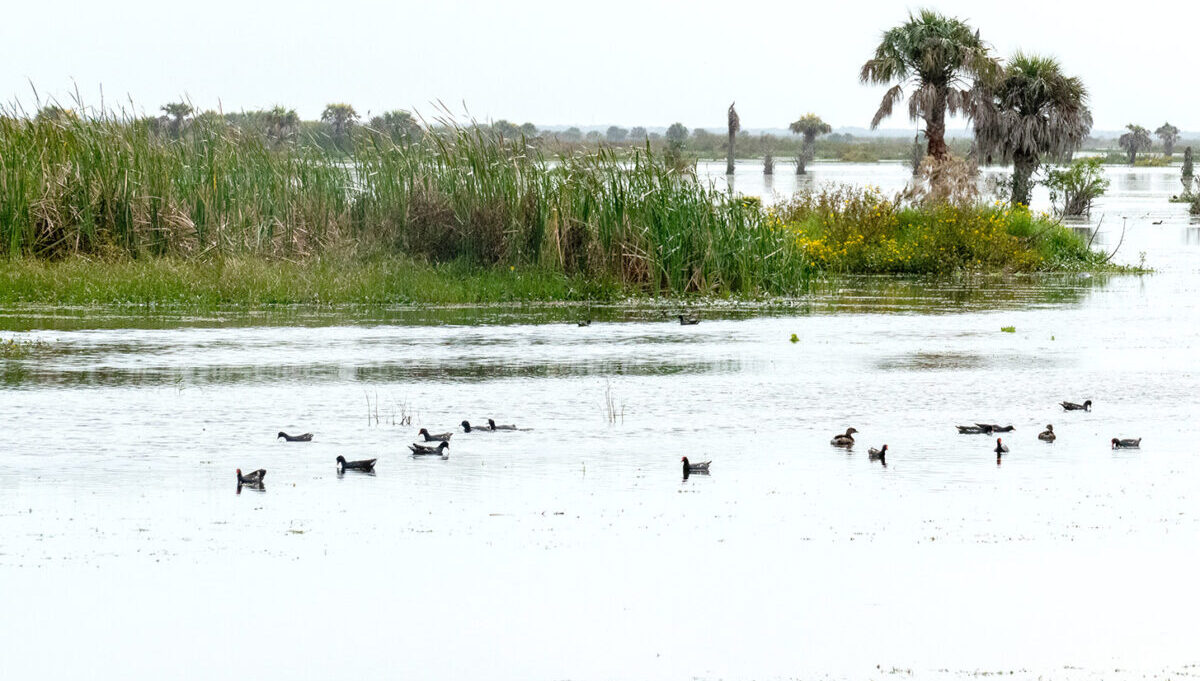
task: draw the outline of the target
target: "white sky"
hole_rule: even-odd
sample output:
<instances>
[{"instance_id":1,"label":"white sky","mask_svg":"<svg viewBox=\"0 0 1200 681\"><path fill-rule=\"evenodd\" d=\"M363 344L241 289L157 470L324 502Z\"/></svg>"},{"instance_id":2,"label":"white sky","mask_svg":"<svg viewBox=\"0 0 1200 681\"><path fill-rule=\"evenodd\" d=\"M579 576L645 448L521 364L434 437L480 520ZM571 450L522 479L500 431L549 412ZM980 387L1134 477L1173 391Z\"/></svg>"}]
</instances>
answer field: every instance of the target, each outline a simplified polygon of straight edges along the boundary
<instances>
[{"instance_id":1,"label":"white sky","mask_svg":"<svg viewBox=\"0 0 1200 681\"><path fill-rule=\"evenodd\" d=\"M327 101L349 101L362 114L400 107L431 114L438 98L460 113L465 101L474 117L552 124L666 125L678 119L690 127L722 128L727 104L735 99L745 128L782 127L806 111L816 112L835 126L867 126L885 88L860 86L857 76L882 31L902 21L911 5L878 0L815 3L754 0L736 2L633 0L579 3L568 0L442 1L296 0L191 2L18 0L6 7L0 30L0 99L32 104L29 82L63 100L77 84L89 104L97 105L101 86L110 105L130 99L145 112L186 95L197 108L251 109L283 104L315 119ZM1134 6L1049 0L996 2L933 1L926 5L970 21L1002 56L1018 48L1052 54L1090 87L1096 130L1117 129L1132 121L1153 129L1167 119L1184 130L1200 130L1200 91L1197 87L1195 30L1200 24L1198 3L1142 0ZM886 128L910 126L904 114L882 124Z\"/></svg>"}]
</instances>

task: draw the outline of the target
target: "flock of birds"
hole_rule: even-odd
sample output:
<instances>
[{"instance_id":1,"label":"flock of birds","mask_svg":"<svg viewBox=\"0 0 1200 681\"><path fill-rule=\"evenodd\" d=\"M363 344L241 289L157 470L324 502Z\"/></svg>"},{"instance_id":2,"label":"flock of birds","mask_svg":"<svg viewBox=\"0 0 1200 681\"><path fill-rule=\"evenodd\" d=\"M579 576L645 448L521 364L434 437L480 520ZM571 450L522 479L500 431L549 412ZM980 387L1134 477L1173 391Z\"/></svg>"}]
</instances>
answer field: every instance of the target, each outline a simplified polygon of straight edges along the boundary
<instances>
[{"instance_id":1,"label":"flock of birds","mask_svg":"<svg viewBox=\"0 0 1200 681\"><path fill-rule=\"evenodd\" d=\"M449 460L450 441L455 432L431 433L424 427L417 432L423 441L410 444L409 448L413 457L437 456L444 460ZM1014 425L976 423L968 426L955 426L960 434L982 434L991 435L1015 431ZM377 459L369 459L350 461L339 455L336 459L338 475L350 470L373 474ZM514 425L500 425L489 418L486 426L472 426L470 422L465 420L460 423L464 433L497 432L523 430ZM238 468L236 472L239 493L243 485L261 489L267 470L259 469L245 474ZM712 461L691 462L685 455L681 460L684 480L693 474L708 475ZM857 429L851 427L833 437L830 444L837 447L849 448L854 446ZM1127 449L1140 448L1141 438L1114 438L1110 439L1112 449ZM879 461L882 466L887 467L888 444L883 444L881 448L870 447L868 451L869 461ZM1079 403L1064 401L1059 404L1065 411L1091 411L1092 403L1090 399ZM312 432L294 436L280 430L276 438L291 442L311 442L313 438ZM1045 430L1036 436L1042 442L1054 442L1057 438L1052 424L1048 424ZM1009 452L1009 447L997 436L994 450L999 465L1003 455Z\"/></svg>"},{"instance_id":2,"label":"flock of birds","mask_svg":"<svg viewBox=\"0 0 1200 681\"><path fill-rule=\"evenodd\" d=\"M447 432L434 434L422 427L417 434L424 441L412 443L409 447L413 457L437 456L444 460L449 460L450 439L455 433ZM377 458L349 461L339 454L335 459L338 474L342 475L347 471L357 471L367 473L374 473ZM235 471L239 494L243 487L261 490L265 489L264 484L267 469L259 469L244 474L240 468ZM473 426L466 419L460 423L464 433L483 433L528 430L509 424L497 424L494 420L489 418L486 426ZM313 432L294 435L279 431L276 438L289 442L307 443L313 440Z\"/></svg>"},{"instance_id":3,"label":"flock of birds","mask_svg":"<svg viewBox=\"0 0 1200 681\"><path fill-rule=\"evenodd\" d=\"M960 434L983 434L990 435L1015 431L1014 425L1006 425L977 423L969 426L955 426ZM830 444L839 447L852 447L855 443L854 436L858 431L852 427L844 433L833 436ZM1140 448L1141 438L1121 438L1113 437L1111 441L1111 449L1131 449ZM1091 411L1092 402L1090 399L1080 403L1065 401L1059 403L1064 411ZM870 461L878 461L886 467L886 456L889 445L885 444L880 448L871 447L868 453ZM997 456L997 465L1001 464L1001 457L1011 450L998 436L993 451ZM1038 434L1038 439L1044 442L1054 442L1057 438L1052 424L1047 424L1045 430ZM685 457L685 472L687 466Z\"/></svg>"}]
</instances>

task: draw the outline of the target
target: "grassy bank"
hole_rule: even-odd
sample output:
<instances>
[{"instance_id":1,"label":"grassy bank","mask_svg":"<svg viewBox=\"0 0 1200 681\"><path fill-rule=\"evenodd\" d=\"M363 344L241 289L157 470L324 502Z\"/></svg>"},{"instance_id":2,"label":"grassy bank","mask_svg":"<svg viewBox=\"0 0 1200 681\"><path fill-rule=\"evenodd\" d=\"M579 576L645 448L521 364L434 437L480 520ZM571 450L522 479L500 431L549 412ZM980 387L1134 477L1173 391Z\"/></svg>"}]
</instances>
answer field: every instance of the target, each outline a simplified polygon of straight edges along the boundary
<instances>
[{"instance_id":1,"label":"grassy bank","mask_svg":"<svg viewBox=\"0 0 1200 681\"><path fill-rule=\"evenodd\" d=\"M185 136L168 136L143 122L109 118L0 118L0 256L6 260L0 302L171 302L204 304L471 302L602 299L622 295L795 295L820 272L936 274L1101 269L1108 267L1076 234L1044 217L981 206L907 207L874 191L848 188L812 191L777 209L766 210L756 201L732 197L660 162L645 148L622 156L609 149L548 159L539 148L497 138L477 129L445 129L409 145L376 136L362 137L349 156L332 157L309 145L273 142L217 120L195 121Z\"/></svg>"}]
</instances>

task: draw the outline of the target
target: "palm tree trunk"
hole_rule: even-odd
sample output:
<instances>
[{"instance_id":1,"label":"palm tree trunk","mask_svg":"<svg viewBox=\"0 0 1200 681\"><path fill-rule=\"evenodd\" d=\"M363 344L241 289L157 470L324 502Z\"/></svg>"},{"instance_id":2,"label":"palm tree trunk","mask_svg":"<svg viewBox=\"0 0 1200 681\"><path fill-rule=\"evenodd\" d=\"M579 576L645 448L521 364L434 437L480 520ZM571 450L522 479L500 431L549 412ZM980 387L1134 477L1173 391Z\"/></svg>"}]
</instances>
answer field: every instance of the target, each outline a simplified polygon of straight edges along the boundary
<instances>
[{"instance_id":1,"label":"palm tree trunk","mask_svg":"<svg viewBox=\"0 0 1200 681\"><path fill-rule=\"evenodd\" d=\"M926 112L926 133L928 140L928 154L938 161L944 161L949 155L948 148L945 141L945 126L946 96L944 88L939 88L932 110Z\"/></svg>"},{"instance_id":2,"label":"palm tree trunk","mask_svg":"<svg viewBox=\"0 0 1200 681\"><path fill-rule=\"evenodd\" d=\"M731 127L729 131L727 162L726 174L730 175L734 174L734 158L735 132Z\"/></svg>"},{"instance_id":3,"label":"palm tree trunk","mask_svg":"<svg viewBox=\"0 0 1200 681\"><path fill-rule=\"evenodd\" d=\"M1039 163L1035 155L1024 153L1017 153L1013 159L1014 169L1012 191L1012 204L1030 205L1032 186L1031 178Z\"/></svg>"}]
</instances>

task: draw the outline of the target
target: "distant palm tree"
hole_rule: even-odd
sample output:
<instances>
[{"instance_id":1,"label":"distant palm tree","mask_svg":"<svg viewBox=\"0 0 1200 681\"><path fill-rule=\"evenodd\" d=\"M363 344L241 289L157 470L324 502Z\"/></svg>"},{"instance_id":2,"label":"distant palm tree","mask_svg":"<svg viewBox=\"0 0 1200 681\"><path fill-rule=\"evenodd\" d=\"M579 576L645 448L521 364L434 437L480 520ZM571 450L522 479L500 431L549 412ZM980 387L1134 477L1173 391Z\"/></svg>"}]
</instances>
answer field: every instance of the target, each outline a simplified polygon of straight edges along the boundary
<instances>
[{"instance_id":1,"label":"distant palm tree","mask_svg":"<svg viewBox=\"0 0 1200 681\"><path fill-rule=\"evenodd\" d=\"M397 144L407 144L420 136L421 132L420 126L410 112L402 110L393 110L372 118L369 123L370 128L382 134Z\"/></svg>"},{"instance_id":2,"label":"distant palm tree","mask_svg":"<svg viewBox=\"0 0 1200 681\"><path fill-rule=\"evenodd\" d=\"M923 10L903 24L884 33L873 58L864 63L859 78L865 84L896 84L886 92L871 124L873 130L891 114L896 103L903 98L905 85L913 88L909 98L909 115L912 120L924 119L929 154L939 161L950 155L945 142L945 114L969 110L972 80L991 72L995 67L995 62L978 32L959 19L946 17L934 11Z\"/></svg>"},{"instance_id":3,"label":"distant palm tree","mask_svg":"<svg viewBox=\"0 0 1200 681\"><path fill-rule=\"evenodd\" d=\"M806 165L815 155L815 142L818 136L829 133L833 130L830 125L826 123L816 114L809 113L790 124L789 129L792 133L802 135L802 145L797 157L796 174L801 175L806 173Z\"/></svg>"},{"instance_id":4,"label":"distant palm tree","mask_svg":"<svg viewBox=\"0 0 1200 681\"><path fill-rule=\"evenodd\" d=\"M1031 178L1046 157L1063 161L1079 147L1091 130L1092 117L1087 105L1088 92L1080 79L1064 75L1058 62L1053 58L1017 52L1007 64L979 83L971 112L979 152L989 158L996 156L1013 163L1012 200L1014 204L1029 205L1032 187Z\"/></svg>"},{"instance_id":5,"label":"distant palm tree","mask_svg":"<svg viewBox=\"0 0 1200 681\"><path fill-rule=\"evenodd\" d=\"M1149 131L1145 128L1134 124L1130 124L1126 126L1128 131L1120 136L1118 140L1119 146L1127 151L1129 158L1129 164L1133 166L1136 162L1136 157L1139 152L1148 149L1152 146L1152 142Z\"/></svg>"},{"instance_id":6,"label":"distant palm tree","mask_svg":"<svg viewBox=\"0 0 1200 681\"><path fill-rule=\"evenodd\" d=\"M295 110L285 108L281 106L276 106L264 112L263 117L268 138L279 143L293 140L299 131L300 119Z\"/></svg>"},{"instance_id":7,"label":"distant palm tree","mask_svg":"<svg viewBox=\"0 0 1200 681\"><path fill-rule=\"evenodd\" d=\"M726 174L730 175L734 173L734 148L736 135L740 130L740 118L735 110L734 103L731 103L727 113L728 133L727 167Z\"/></svg>"},{"instance_id":8,"label":"distant palm tree","mask_svg":"<svg viewBox=\"0 0 1200 681\"><path fill-rule=\"evenodd\" d=\"M168 121L168 128L171 134L177 137L181 134L187 118L193 114L194 110L192 106L185 102L167 103L159 108L166 114Z\"/></svg>"},{"instance_id":9,"label":"distant palm tree","mask_svg":"<svg viewBox=\"0 0 1200 681\"><path fill-rule=\"evenodd\" d=\"M325 108L321 116L321 120L329 124L335 137L340 138L344 137L348 132L350 127L359 117L356 111L351 105L344 103L330 103Z\"/></svg>"},{"instance_id":10,"label":"distant palm tree","mask_svg":"<svg viewBox=\"0 0 1200 681\"><path fill-rule=\"evenodd\" d=\"M1164 152L1167 157L1172 157L1174 146L1178 142L1180 134L1179 128L1168 123L1165 123L1155 130L1154 134L1159 137L1162 141Z\"/></svg>"}]
</instances>

